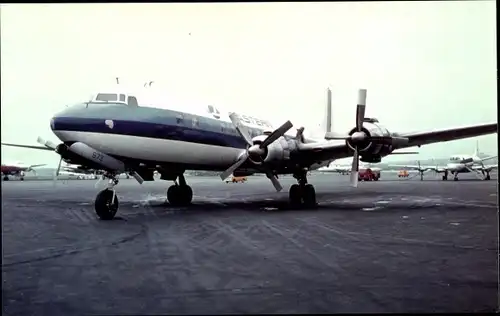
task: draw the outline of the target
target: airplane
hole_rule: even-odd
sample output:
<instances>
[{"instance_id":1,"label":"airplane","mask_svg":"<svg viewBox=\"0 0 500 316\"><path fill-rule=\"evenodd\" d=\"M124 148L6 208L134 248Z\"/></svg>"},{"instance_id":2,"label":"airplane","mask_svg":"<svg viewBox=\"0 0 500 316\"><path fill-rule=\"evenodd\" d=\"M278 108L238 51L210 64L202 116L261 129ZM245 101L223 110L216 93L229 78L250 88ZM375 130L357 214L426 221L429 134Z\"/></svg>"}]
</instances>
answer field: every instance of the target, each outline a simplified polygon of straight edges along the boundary
<instances>
[{"instance_id":1,"label":"airplane","mask_svg":"<svg viewBox=\"0 0 500 316\"><path fill-rule=\"evenodd\" d=\"M2 143L3 145L52 151L60 155L60 160L102 170L109 181L107 187L98 193L94 205L97 216L104 220L112 220L117 212L119 204L115 188L119 181L116 176L126 171L141 184L145 181L154 181L153 174L156 169L161 175L161 179L175 182L167 191L167 199L172 206L184 206L192 203L193 193L184 176L186 170L219 171L222 181L229 176L247 176L256 173L265 173L278 193L283 189L277 177L282 174L292 174L298 183L289 188L289 202L296 207L308 207L317 205L314 186L307 181L308 172L327 165L337 159L353 157L350 181L352 187L357 187L358 179L359 161L376 163L397 149L497 133L497 123L480 124L463 127L408 133L391 133L374 118L365 118L367 89L359 89L354 127L345 135L327 132L324 139L315 141L304 136L304 127L297 128L296 133L289 133L294 125L289 121L276 128L264 120L234 112L219 111L212 105L206 105L195 108L167 102L144 91L115 87L110 90L98 92L91 100L68 107L53 116L50 122L51 129L61 142L57 144L39 137L36 141L43 146Z\"/></svg>"},{"instance_id":2,"label":"airplane","mask_svg":"<svg viewBox=\"0 0 500 316\"><path fill-rule=\"evenodd\" d=\"M331 173L332 172L338 173L344 175L350 174L351 168L351 166L343 165L331 165L319 168L318 167L318 171L323 172Z\"/></svg>"},{"instance_id":3,"label":"airplane","mask_svg":"<svg viewBox=\"0 0 500 316\"><path fill-rule=\"evenodd\" d=\"M34 172L36 175L36 172L34 168L44 166L47 164L41 164L27 165L21 162L16 162L11 164L12 163L2 164L1 167L1 172L3 176L3 181L8 181L9 179L9 175L15 176L20 178L21 181L24 181L24 178L25 172Z\"/></svg>"},{"instance_id":4,"label":"airplane","mask_svg":"<svg viewBox=\"0 0 500 316\"><path fill-rule=\"evenodd\" d=\"M433 171L437 173L443 173L442 180L445 181L448 179L448 173L451 173L454 177L454 181L458 181L458 173L467 173L472 172L482 180L491 180L490 172L498 167L498 165L485 165L484 162L498 157L496 156L492 156L484 158L479 158L479 141L476 141L476 147L473 154L463 154L453 155L450 157L446 167L432 166L421 166L420 161L417 162L417 165L390 165L393 167L399 167L412 170L417 170L422 182L424 173L428 171Z\"/></svg>"}]
</instances>

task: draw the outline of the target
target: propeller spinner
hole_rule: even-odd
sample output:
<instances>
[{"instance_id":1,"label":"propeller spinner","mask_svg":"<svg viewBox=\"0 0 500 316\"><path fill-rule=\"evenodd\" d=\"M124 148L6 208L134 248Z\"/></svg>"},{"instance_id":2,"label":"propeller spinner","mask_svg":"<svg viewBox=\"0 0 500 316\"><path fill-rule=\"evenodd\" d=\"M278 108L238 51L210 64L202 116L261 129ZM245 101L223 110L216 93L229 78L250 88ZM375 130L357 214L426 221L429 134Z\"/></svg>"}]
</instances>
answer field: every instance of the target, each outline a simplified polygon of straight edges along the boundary
<instances>
[{"instance_id":1,"label":"propeller spinner","mask_svg":"<svg viewBox=\"0 0 500 316\"><path fill-rule=\"evenodd\" d=\"M267 147L282 136L294 126L289 120L275 130L260 144L254 144L249 134L245 128L241 123L237 115L232 112L229 116L233 124L240 135L246 142L249 147L242 153L237 161L220 175L221 179L223 180L230 176L234 171L242 165L249 159L256 162L260 162L261 166L277 191L281 191L283 188L270 168L265 165L262 156L267 152Z\"/></svg>"}]
</instances>

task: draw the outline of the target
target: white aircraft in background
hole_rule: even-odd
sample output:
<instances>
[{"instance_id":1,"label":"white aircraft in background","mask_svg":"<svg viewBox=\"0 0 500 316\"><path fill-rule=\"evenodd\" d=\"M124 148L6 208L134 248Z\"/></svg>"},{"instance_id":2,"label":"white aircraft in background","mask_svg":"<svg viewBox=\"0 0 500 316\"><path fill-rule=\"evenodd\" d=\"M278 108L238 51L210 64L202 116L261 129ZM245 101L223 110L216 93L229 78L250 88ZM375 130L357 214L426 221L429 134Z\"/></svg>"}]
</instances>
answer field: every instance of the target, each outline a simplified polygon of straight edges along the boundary
<instances>
[{"instance_id":1,"label":"white aircraft in background","mask_svg":"<svg viewBox=\"0 0 500 316\"><path fill-rule=\"evenodd\" d=\"M1 172L3 176L3 181L8 181L9 179L9 175L19 177L19 178L22 182L24 179L25 172L33 172L36 176L36 172L34 168L44 166L47 164L41 164L27 165L21 162L16 162L14 163L2 163L1 166Z\"/></svg>"},{"instance_id":2,"label":"white aircraft in background","mask_svg":"<svg viewBox=\"0 0 500 316\"><path fill-rule=\"evenodd\" d=\"M186 170L220 171L222 181L231 175L246 176L256 173L264 173L278 192L283 188L276 177L280 174L292 174L299 182L290 187L289 200L292 205L315 206L316 202L315 188L307 181L307 172L325 166L338 159L353 157L351 177L351 186L357 186L360 159L365 162L377 162L397 149L497 133L497 123L479 124L459 128L435 129L423 132L403 133L391 133L374 118L365 118L366 90L359 90L356 117L353 128L344 135L326 133L325 140L312 140L305 137L303 127L298 128L296 133L288 133L293 126L290 120L275 129L265 120L239 114L216 110L214 106L187 107L160 99L156 99L144 88L134 91L117 87L97 93L92 100L66 108L52 118L50 125L53 132L62 142L57 144L37 138L41 146L9 144L4 145L53 151L57 153L67 162L105 171L104 176L109 179L108 187L98 194L95 201L95 211L101 219L112 220L118 209L118 199L114 188L118 183L118 175L126 171L139 182L154 181L153 174L156 169L161 175L161 179L175 182L167 191L168 202L175 206L191 204L193 193L184 176Z\"/></svg>"},{"instance_id":3,"label":"white aircraft in background","mask_svg":"<svg viewBox=\"0 0 500 316\"><path fill-rule=\"evenodd\" d=\"M454 180L457 181L459 173L467 173L472 172L482 180L491 180L490 173L493 169L497 169L498 164L492 165L485 165L484 162L498 157L496 156L492 156L485 158L479 158L479 143L477 140L476 144L476 148L473 154L464 154L454 155L450 157L446 167L432 166L422 166L418 160L417 165L390 165L393 167L399 167L412 170L417 170L422 181L424 173L428 171L433 171L437 173L444 173L441 180L447 180L449 172L454 176Z\"/></svg>"}]
</instances>

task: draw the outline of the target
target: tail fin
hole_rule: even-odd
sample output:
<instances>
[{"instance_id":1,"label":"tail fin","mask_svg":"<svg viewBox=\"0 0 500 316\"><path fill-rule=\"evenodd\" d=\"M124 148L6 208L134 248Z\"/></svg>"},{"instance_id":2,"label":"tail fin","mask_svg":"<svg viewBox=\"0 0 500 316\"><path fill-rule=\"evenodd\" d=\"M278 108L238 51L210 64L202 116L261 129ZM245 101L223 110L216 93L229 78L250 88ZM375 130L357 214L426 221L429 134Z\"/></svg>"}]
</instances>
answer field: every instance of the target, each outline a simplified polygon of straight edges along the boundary
<instances>
[{"instance_id":1,"label":"tail fin","mask_svg":"<svg viewBox=\"0 0 500 316\"><path fill-rule=\"evenodd\" d=\"M478 157L479 157L480 152L479 151L479 142L480 141L476 140L476 146L473 156Z\"/></svg>"},{"instance_id":2,"label":"tail fin","mask_svg":"<svg viewBox=\"0 0 500 316\"><path fill-rule=\"evenodd\" d=\"M327 90L327 96L326 115L326 133L332 132L332 99L331 90L329 87Z\"/></svg>"}]
</instances>

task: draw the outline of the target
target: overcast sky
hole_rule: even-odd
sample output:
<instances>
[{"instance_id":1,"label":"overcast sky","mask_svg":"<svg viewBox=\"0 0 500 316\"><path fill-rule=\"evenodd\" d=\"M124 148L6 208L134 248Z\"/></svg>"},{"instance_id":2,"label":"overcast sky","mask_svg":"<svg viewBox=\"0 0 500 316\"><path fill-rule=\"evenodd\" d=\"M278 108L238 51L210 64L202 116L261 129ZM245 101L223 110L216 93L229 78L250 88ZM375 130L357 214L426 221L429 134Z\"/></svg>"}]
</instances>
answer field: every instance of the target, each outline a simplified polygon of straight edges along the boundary
<instances>
[{"instance_id":1,"label":"overcast sky","mask_svg":"<svg viewBox=\"0 0 500 316\"><path fill-rule=\"evenodd\" d=\"M1 5L1 105L2 142L34 144L38 135L56 141L49 127L50 117L66 105L85 100L104 85L113 84L117 76L132 84L152 80L169 94L182 95L233 110L266 118L277 124L289 119L296 125L305 125L306 131L321 134L318 124L323 123L327 86L333 88L333 129L342 132L354 127L357 88L368 88L367 116L376 117L391 131L403 132L497 121L495 1L394 2L248 3L136 4L41 4ZM476 139L424 146L419 150L422 158L445 157L455 153L473 153ZM28 163L58 163L56 154L2 146L2 162L19 160ZM497 154L497 134L479 137L482 152Z\"/></svg>"}]
</instances>

